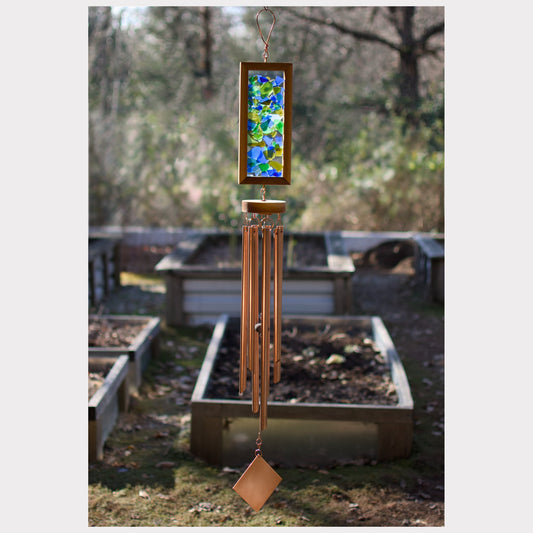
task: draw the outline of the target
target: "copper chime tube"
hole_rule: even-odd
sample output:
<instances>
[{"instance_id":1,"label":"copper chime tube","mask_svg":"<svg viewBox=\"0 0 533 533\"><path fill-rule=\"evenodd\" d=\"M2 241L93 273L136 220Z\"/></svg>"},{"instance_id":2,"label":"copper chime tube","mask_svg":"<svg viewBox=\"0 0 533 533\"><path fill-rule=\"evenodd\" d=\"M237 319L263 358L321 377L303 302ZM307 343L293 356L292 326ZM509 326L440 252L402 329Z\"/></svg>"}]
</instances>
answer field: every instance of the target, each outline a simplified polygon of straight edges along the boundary
<instances>
[{"instance_id":1,"label":"copper chime tube","mask_svg":"<svg viewBox=\"0 0 533 533\"><path fill-rule=\"evenodd\" d=\"M242 254L241 297L241 342L240 367L239 394L243 394L246 388L246 384L248 363L250 359L249 350L249 307L250 303L249 292L250 288L249 283L249 226L243 223L242 232Z\"/></svg>"},{"instance_id":2,"label":"copper chime tube","mask_svg":"<svg viewBox=\"0 0 533 533\"><path fill-rule=\"evenodd\" d=\"M261 357L262 366L261 379L261 401L260 408L261 430L265 430L267 423L267 401L269 393L270 369L270 288L271 266L271 227L266 226L263 228L262 253L262 294Z\"/></svg>"},{"instance_id":3,"label":"copper chime tube","mask_svg":"<svg viewBox=\"0 0 533 533\"><path fill-rule=\"evenodd\" d=\"M259 321L258 280L259 271L258 264L258 225L252 225L250 229L250 272L249 276L250 292L249 334L252 377L252 411L256 414L259 410L259 334L256 329L256 325Z\"/></svg>"},{"instance_id":4,"label":"copper chime tube","mask_svg":"<svg viewBox=\"0 0 533 533\"><path fill-rule=\"evenodd\" d=\"M280 380L281 370L281 327L282 305L282 287L283 265L283 226L277 226L274 231L274 355L273 382L277 384Z\"/></svg>"},{"instance_id":5,"label":"copper chime tube","mask_svg":"<svg viewBox=\"0 0 533 533\"><path fill-rule=\"evenodd\" d=\"M251 371L252 412L259 413L260 431L267 427L267 404L270 386L271 347L270 342L271 318L271 275L273 270L274 284L273 338L274 348L273 381L279 383L281 368L281 310L283 259L283 229L280 214L285 212L285 201L267 200L243 200L242 209L246 216L243 222L242 266L241 339L240 369L239 376L239 393L244 393L247 382L247 371ZM262 235L261 249L262 265L261 279L259 271L259 231ZM274 224L271 218L273 214L278 214L278 226ZM274 249L272 262L272 246Z\"/></svg>"}]
</instances>

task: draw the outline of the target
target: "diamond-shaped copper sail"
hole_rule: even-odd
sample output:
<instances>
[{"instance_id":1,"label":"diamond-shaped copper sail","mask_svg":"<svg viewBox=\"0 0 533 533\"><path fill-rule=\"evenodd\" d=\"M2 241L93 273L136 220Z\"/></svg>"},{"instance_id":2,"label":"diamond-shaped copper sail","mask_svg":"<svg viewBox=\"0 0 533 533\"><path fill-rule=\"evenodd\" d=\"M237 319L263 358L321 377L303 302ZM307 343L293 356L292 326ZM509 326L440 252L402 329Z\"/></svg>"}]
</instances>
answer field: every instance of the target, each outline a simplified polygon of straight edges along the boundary
<instances>
[{"instance_id":1,"label":"diamond-shaped copper sail","mask_svg":"<svg viewBox=\"0 0 533 533\"><path fill-rule=\"evenodd\" d=\"M258 454L232 488L256 511L259 511L274 491L282 479L266 461Z\"/></svg>"}]
</instances>

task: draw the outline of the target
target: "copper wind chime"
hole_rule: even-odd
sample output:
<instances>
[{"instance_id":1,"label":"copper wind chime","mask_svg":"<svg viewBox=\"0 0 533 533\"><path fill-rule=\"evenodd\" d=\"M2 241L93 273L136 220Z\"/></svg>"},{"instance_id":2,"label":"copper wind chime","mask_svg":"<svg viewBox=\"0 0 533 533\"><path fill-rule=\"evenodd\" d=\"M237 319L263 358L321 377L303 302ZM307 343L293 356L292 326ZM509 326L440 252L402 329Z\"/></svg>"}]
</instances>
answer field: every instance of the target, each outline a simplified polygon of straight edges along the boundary
<instances>
[{"instance_id":1,"label":"copper wind chime","mask_svg":"<svg viewBox=\"0 0 533 533\"><path fill-rule=\"evenodd\" d=\"M241 332L239 393L243 394L247 387L248 375L251 374L252 413L258 414L259 426L254 459L233 488L255 511L260 510L282 479L262 457L261 434L267 426L267 406L271 377L271 364L273 384L279 382L281 375L281 327L283 260L283 228L281 215L286 209L286 201L266 200L266 185L290 185L290 171L292 106L292 63L268 63L269 42L276 20L273 12L265 7L257 13L256 20L260 36L264 44L263 62L240 62L239 121L239 184L261 184L261 199L242 200L242 271ZM272 16L272 23L266 40L259 23L259 17L264 11ZM271 313L271 292L273 292L273 313ZM273 351L271 347L271 335L273 339ZM273 291L271 280L273 274Z\"/></svg>"}]
</instances>

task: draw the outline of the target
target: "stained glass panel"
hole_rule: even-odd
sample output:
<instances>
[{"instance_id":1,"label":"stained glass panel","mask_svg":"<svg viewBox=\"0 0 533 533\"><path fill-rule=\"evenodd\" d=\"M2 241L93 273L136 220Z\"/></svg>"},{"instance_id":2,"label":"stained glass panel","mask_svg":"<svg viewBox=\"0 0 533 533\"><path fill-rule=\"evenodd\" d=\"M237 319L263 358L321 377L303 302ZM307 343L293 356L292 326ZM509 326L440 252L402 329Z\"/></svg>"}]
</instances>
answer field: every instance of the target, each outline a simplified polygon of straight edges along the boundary
<instances>
[{"instance_id":1,"label":"stained glass panel","mask_svg":"<svg viewBox=\"0 0 533 533\"><path fill-rule=\"evenodd\" d=\"M247 145L247 172L248 176L269 177L282 177L283 164L284 103L285 83L283 72L259 72L251 71L248 76L248 104Z\"/></svg>"}]
</instances>

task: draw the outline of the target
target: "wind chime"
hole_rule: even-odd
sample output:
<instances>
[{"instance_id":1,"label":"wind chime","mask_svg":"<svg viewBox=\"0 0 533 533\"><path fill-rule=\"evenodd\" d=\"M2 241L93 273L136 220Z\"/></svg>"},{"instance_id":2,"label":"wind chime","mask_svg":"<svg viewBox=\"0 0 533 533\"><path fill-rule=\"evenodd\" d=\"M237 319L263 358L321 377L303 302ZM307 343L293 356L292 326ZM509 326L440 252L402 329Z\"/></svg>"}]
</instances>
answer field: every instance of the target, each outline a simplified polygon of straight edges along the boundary
<instances>
[{"instance_id":1,"label":"wind chime","mask_svg":"<svg viewBox=\"0 0 533 533\"><path fill-rule=\"evenodd\" d=\"M274 383L280 382L281 374L281 330L283 255L283 228L281 215L286 209L286 201L266 199L266 185L290 185L292 102L292 63L268 63L270 37L276 21L274 13L266 7L257 12L256 21L260 36L264 44L263 62L240 62L239 121L239 184L261 184L261 199L242 200L242 268L241 333L239 393L243 394L247 386L248 373L251 373L252 413L258 414L259 428L256 443L255 457L233 488L255 511L260 510L282 479L261 456L262 432L267 426L267 404L270 385L271 363ZM264 11L272 16L272 23L266 40L261 30L259 17ZM271 313L271 278L273 272L273 317ZM273 356L271 357L271 328L273 340Z\"/></svg>"}]
</instances>

